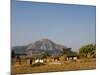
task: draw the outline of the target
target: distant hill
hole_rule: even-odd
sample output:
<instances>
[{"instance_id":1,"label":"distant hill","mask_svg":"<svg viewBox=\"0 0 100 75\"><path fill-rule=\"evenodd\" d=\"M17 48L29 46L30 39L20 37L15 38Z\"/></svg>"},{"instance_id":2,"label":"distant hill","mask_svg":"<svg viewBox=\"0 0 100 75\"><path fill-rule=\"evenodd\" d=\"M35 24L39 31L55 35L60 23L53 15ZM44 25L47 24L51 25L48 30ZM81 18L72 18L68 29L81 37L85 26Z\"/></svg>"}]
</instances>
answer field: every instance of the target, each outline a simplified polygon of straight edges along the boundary
<instances>
[{"instance_id":1,"label":"distant hill","mask_svg":"<svg viewBox=\"0 0 100 75\"><path fill-rule=\"evenodd\" d=\"M26 46L16 46L11 49L14 50L16 54L22 54L27 52L31 50L32 50L34 54L36 51L40 52L43 51L41 52L46 52L53 55L58 55L56 54L62 53L60 52L64 49L62 48L68 48L62 45L57 44L52 41L48 39L42 39L40 40L39 40L33 43L29 44Z\"/></svg>"},{"instance_id":2,"label":"distant hill","mask_svg":"<svg viewBox=\"0 0 100 75\"><path fill-rule=\"evenodd\" d=\"M11 49L14 50L15 53L18 54L24 54L26 52L27 46L15 46Z\"/></svg>"},{"instance_id":3,"label":"distant hill","mask_svg":"<svg viewBox=\"0 0 100 75\"><path fill-rule=\"evenodd\" d=\"M29 44L27 47L27 49L34 49L47 50L51 51L52 50L60 50L60 52L63 48L67 48L67 47L60 45L59 45L48 39L43 39L39 40L34 43Z\"/></svg>"}]
</instances>

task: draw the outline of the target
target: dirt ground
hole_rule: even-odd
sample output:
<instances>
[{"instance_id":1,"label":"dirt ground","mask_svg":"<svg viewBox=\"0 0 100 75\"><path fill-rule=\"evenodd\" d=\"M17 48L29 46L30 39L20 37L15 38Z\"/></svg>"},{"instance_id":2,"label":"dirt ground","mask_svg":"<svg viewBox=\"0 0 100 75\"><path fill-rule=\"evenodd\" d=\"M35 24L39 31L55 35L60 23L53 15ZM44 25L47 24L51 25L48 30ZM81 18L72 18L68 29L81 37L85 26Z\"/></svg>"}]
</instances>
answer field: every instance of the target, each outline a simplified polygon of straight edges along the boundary
<instances>
[{"instance_id":1,"label":"dirt ground","mask_svg":"<svg viewBox=\"0 0 100 75\"><path fill-rule=\"evenodd\" d=\"M27 73L25 74L32 73L38 73L47 72L51 72L66 71L70 71L83 70L87 70L96 69L96 59L81 59L77 61L64 61L60 63L62 64L51 64L49 63L38 66L35 66L27 64L23 64L19 65L20 64L15 64L11 65L11 71L12 75L18 74L22 74Z\"/></svg>"}]
</instances>

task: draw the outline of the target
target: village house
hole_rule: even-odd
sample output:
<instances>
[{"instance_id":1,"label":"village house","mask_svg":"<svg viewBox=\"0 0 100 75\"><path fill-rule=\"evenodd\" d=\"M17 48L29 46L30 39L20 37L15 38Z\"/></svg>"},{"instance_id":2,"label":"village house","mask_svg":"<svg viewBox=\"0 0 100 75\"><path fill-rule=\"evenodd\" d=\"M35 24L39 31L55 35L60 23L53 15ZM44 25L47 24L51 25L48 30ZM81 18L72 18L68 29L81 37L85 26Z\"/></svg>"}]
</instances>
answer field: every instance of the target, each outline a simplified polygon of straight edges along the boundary
<instances>
[{"instance_id":1,"label":"village house","mask_svg":"<svg viewBox=\"0 0 100 75\"><path fill-rule=\"evenodd\" d=\"M79 57L77 54L63 55L62 56L56 55L51 56L47 57L42 56L44 55L44 52L40 50L36 50L30 49L31 50L27 50L25 54L19 54L21 60L21 62L23 58L24 58L27 64L34 64L39 62L40 63L46 63L57 62L70 61L74 61L72 60L77 61Z\"/></svg>"}]
</instances>

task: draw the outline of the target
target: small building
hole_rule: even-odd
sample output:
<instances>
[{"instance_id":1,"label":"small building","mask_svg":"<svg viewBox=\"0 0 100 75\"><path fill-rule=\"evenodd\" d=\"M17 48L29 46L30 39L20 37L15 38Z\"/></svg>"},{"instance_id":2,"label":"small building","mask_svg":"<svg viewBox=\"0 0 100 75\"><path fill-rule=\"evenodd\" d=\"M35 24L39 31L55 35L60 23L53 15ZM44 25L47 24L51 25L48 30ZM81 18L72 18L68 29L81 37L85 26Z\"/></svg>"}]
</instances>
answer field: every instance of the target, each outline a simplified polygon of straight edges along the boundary
<instances>
[{"instance_id":1,"label":"small building","mask_svg":"<svg viewBox=\"0 0 100 75\"><path fill-rule=\"evenodd\" d=\"M74 55L72 54L68 55L64 55L60 57L60 61L66 61L75 60L79 59L79 56L75 54Z\"/></svg>"},{"instance_id":2,"label":"small building","mask_svg":"<svg viewBox=\"0 0 100 75\"><path fill-rule=\"evenodd\" d=\"M67 60L77 60L78 58L78 56L70 55L71 56L67 56Z\"/></svg>"},{"instance_id":3,"label":"small building","mask_svg":"<svg viewBox=\"0 0 100 75\"><path fill-rule=\"evenodd\" d=\"M26 59L30 62L32 59L32 63L39 63L37 62L44 63L45 61L45 60L43 56L44 52L40 50L32 49L31 49L27 51L27 58L29 59Z\"/></svg>"}]
</instances>

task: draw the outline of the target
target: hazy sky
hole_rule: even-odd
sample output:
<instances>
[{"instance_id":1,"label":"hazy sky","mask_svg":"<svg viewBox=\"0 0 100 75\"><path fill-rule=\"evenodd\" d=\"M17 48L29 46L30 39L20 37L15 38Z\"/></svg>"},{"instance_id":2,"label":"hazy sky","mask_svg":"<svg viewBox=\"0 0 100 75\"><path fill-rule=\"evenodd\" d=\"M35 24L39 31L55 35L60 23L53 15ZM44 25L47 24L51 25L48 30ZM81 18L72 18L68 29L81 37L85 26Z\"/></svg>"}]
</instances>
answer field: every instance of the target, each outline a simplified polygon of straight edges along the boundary
<instances>
[{"instance_id":1,"label":"hazy sky","mask_svg":"<svg viewBox=\"0 0 100 75\"><path fill-rule=\"evenodd\" d=\"M34 42L41 39L47 38L55 42L56 43L64 45L68 47L70 47L74 50L76 50L81 46L85 44L94 43L95 43L95 23L96 15L95 17L96 11L95 12L96 8L95 6L84 6L80 5L62 4L53 4L45 3L27 2L17 2L13 1L12 4L12 32L12 46L22 45L26 45L30 43Z\"/></svg>"}]
</instances>

